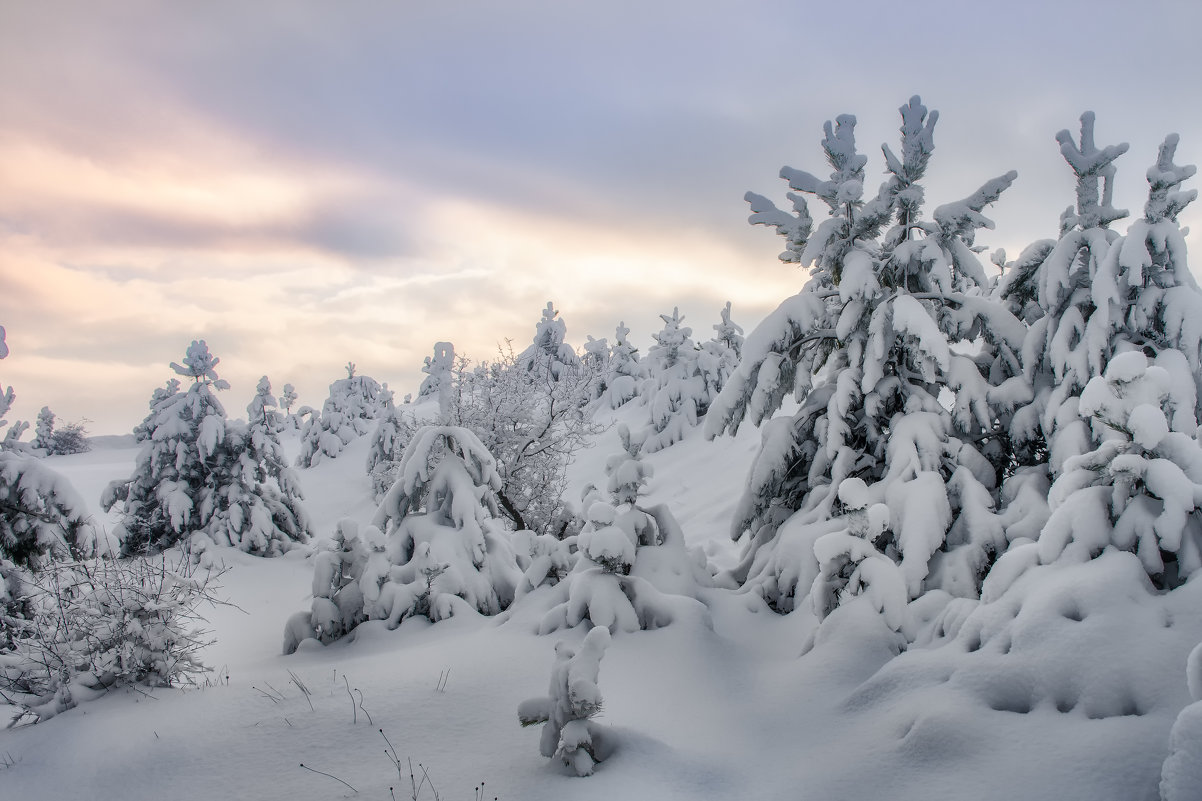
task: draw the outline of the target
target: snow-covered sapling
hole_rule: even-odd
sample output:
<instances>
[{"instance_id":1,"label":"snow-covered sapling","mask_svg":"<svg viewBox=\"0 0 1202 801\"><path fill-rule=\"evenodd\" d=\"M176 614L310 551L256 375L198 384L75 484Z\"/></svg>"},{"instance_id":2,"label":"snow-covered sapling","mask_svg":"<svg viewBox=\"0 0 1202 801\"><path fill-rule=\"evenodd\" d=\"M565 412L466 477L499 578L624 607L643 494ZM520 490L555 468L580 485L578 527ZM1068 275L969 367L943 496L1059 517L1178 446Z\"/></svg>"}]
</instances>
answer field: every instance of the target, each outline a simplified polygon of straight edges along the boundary
<instances>
[{"instance_id":1,"label":"snow-covered sapling","mask_svg":"<svg viewBox=\"0 0 1202 801\"><path fill-rule=\"evenodd\" d=\"M529 699L519 704L518 717L522 726L543 724L540 742L540 753L545 757L559 759L579 776L591 775L596 764L607 756L609 749L605 733L593 720L603 709L603 700L598 688L599 664L610 642L610 632L602 626L590 630L578 650L563 641L557 643L548 696Z\"/></svg>"}]
</instances>

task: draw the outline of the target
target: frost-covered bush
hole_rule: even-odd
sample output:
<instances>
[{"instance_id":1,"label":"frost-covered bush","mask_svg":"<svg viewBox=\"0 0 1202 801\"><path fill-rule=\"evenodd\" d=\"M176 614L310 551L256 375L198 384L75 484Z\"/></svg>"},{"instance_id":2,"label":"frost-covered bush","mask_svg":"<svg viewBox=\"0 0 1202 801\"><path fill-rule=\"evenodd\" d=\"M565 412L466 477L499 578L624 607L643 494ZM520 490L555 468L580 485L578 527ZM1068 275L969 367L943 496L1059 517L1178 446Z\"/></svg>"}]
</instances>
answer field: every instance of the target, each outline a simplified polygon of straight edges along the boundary
<instances>
[{"instance_id":1,"label":"frost-covered bush","mask_svg":"<svg viewBox=\"0 0 1202 801\"><path fill-rule=\"evenodd\" d=\"M644 509L636 504L637 495L652 471L638 459L638 451L624 426L620 432L625 450L607 460L609 499L593 488L587 489L583 503L585 523L576 540L578 554L572 569L551 590L549 600L553 605L539 623L540 634L577 626L586 621L616 633L658 628L684 618L708 620L705 607L697 598L700 588L713 585L701 551L687 549L682 531L666 505Z\"/></svg>"},{"instance_id":2,"label":"frost-covered bush","mask_svg":"<svg viewBox=\"0 0 1202 801\"><path fill-rule=\"evenodd\" d=\"M0 639L0 697L18 709L17 721L30 716L35 722L46 719L119 686L138 683L156 687L191 683L208 669L199 660L199 652L208 642L199 628L201 605L215 600L215 575L197 571L186 559L175 565L160 559L54 561L36 572L22 573L18 578L0 566L6 588L0 591L0 612L5 636Z\"/></svg>"},{"instance_id":3,"label":"frost-covered bush","mask_svg":"<svg viewBox=\"0 0 1202 801\"><path fill-rule=\"evenodd\" d=\"M454 374L448 422L472 431L494 457L501 483L497 496L501 509L516 528L562 536L568 527L568 514L563 501L567 480L567 468L575 454L586 445L587 438L601 429L591 421L586 407L590 398L590 375L584 371L561 366L555 378L551 369L531 369L507 348L491 363L485 362L470 370L464 362Z\"/></svg>"},{"instance_id":4,"label":"frost-covered bush","mask_svg":"<svg viewBox=\"0 0 1202 801\"><path fill-rule=\"evenodd\" d=\"M780 259L811 267L811 279L799 294L788 299L745 340L740 363L709 412L707 435L736 430L746 419L762 426L762 442L731 532L744 543L743 558L730 577L781 611L792 611L814 587L823 595L814 601L821 610L856 595L856 585L892 583L882 558L895 565L909 601L936 587L972 598L995 555L1006 547L1009 522L997 516L1000 471L992 459L1005 453L1003 417L992 388L1019 373L1025 327L1001 300L988 297L990 282L976 255L975 232L993 225L982 213L1016 177L1012 172L991 180L966 199L939 206L924 220L922 179L932 152L935 119L916 97L902 107L901 156L884 146L886 178L874 196L864 195L866 158L856 150L852 115L826 124L823 147L832 171L828 180L788 167L781 171L791 188L792 214L781 210L766 198L748 192L752 223L773 226L788 244ZM869 526L851 526L845 513L878 505L888 506L889 518ZM829 217L816 227L801 193L817 196L829 209ZM864 485L854 510L840 500L840 487L852 477ZM798 403L793 414L776 415L790 393Z\"/></svg>"},{"instance_id":5,"label":"frost-covered bush","mask_svg":"<svg viewBox=\"0 0 1202 801\"><path fill-rule=\"evenodd\" d=\"M522 575L504 529L498 520L495 493L500 484L494 460L476 436L466 429L448 426L425 426L416 431L402 458L396 483L385 495L370 524L361 531L350 521L340 522L333 550L319 555L315 563L313 605L307 621L302 613L289 621L285 636L285 652L291 652L307 636L327 642L337 638L364 620L382 620L391 628L410 616L423 616L435 621L470 611L493 616L511 604Z\"/></svg>"},{"instance_id":6,"label":"frost-covered bush","mask_svg":"<svg viewBox=\"0 0 1202 801\"><path fill-rule=\"evenodd\" d=\"M320 415L310 414L302 426L300 451L297 461L298 466L310 467L320 462L323 457L335 458L353 440L370 432L373 424L383 410L385 391L378 382L368 376L354 375L354 365L348 365L349 376L330 384L329 396L324 403Z\"/></svg>"},{"instance_id":7,"label":"frost-covered bush","mask_svg":"<svg viewBox=\"0 0 1202 801\"><path fill-rule=\"evenodd\" d=\"M522 726L543 724L540 740L540 752L543 756L560 760L579 776L591 775L597 763L603 760L610 749L605 740L606 734L591 720L602 711L603 701L598 688L599 664L610 641L609 631L602 627L591 629L578 650L563 641L557 643L548 696L529 699L519 704L518 717Z\"/></svg>"},{"instance_id":8,"label":"frost-covered bush","mask_svg":"<svg viewBox=\"0 0 1202 801\"><path fill-rule=\"evenodd\" d=\"M190 547L207 548L210 544L231 545L255 554L274 555L307 538L307 522L300 506L300 487L285 464L270 416L260 416L248 424L230 423L214 391L228 388L228 383L218 378L214 368L218 363L203 340L191 343L183 365L171 363L176 373L193 378L193 384L183 393L176 382L153 393L151 413L136 433L144 443L131 478L111 482L100 501L106 510L119 506L122 518L115 532L125 554L160 550L183 540ZM262 404L258 396L248 409L252 412Z\"/></svg>"},{"instance_id":9,"label":"frost-covered bush","mask_svg":"<svg viewBox=\"0 0 1202 801\"><path fill-rule=\"evenodd\" d=\"M671 315L660 314L665 327L653 336L656 343L648 351L649 377L642 393L647 401L651 425L643 436L643 449L649 453L663 449L681 440L688 429L695 426L708 408L710 400L706 378L702 373L699 358L700 353L691 337L692 329L682 325L683 318L675 307Z\"/></svg>"}]
</instances>

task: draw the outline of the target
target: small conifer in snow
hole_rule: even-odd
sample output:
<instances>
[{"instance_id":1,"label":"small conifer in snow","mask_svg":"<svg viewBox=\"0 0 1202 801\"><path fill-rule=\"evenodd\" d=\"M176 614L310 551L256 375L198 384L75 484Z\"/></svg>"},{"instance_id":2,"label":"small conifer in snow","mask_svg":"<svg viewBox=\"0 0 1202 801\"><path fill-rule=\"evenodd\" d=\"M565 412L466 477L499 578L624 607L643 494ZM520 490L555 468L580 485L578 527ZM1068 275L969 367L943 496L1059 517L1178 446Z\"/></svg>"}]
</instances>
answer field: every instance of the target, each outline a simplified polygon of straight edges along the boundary
<instances>
[{"instance_id":1,"label":"small conifer in snow","mask_svg":"<svg viewBox=\"0 0 1202 801\"><path fill-rule=\"evenodd\" d=\"M576 539L579 556L570 572L553 589L549 599L555 604L544 615L539 626L540 634L577 626L586 621L614 632L664 627L682 618L707 619L705 608L697 599L700 588L712 585L703 554L686 548L683 532L667 507L659 504L646 510L635 503L652 470L640 460L637 447L624 424L618 428L624 450L607 459L608 499L594 488L586 490L583 505L585 524Z\"/></svg>"},{"instance_id":2,"label":"small conifer in snow","mask_svg":"<svg viewBox=\"0 0 1202 801\"><path fill-rule=\"evenodd\" d=\"M456 358L453 344L448 342L437 342L434 346L433 356L425 358L422 372L428 374L419 387L418 398L437 398L441 415L446 416L450 405L451 382L456 363Z\"/></svg>"},{"instance_id":3,"label":"small conifer in snow","mask_svg":"<svg viewBox=\"0 0 1202 801\"><path fill-rule=\"evenodd\" d=\"M615 409L638 396L639 388L647 377L645 367L639 360L638 349L631 345L628 339L630 331L623 322L619 322L615 334L615 344L611 350L608 370L603 397L611 408Z\"/></svg>"},{"instance_id":4,"label":"small conifer in snow","mask_svg":"<svg viewBox=\"0 0 1202 801\"><path fill-rule=\"evenodd\" d=\"M4 449L0 453L0 559L18 567L36 568L51 560L107 552L107 547L102 535L87 512L87 507L72 485L61 475L27 453ZM16 397L11 386L0 392L0 426L5 425L4 417ZM0 359L8 355L4 329L0 326Z\"/></svg>"},{"instance_id":5,"label":"small conifer in snow","mask_svg":"<svg viewBox=\"0 0 1202 801\"><path fill-rule=\"evenodd\" d=\"M540 740L540 753L546 757L560 760L579 776L591 775L597 763L604 759L608 750L604 741L604 732L591 720L602 710L603 701L598 688L599 664L610 641L609 631L602 626L590 630L577 650L564 641L557 643L548 696L529 699L519 704L518 717L522 726L543 724Z\"/></svg>"},{"instance_id":6,"label":"small conifer in snow","mask_svg":"<svg viewBox=\"0 0 1202 801\"><path fill-rule=\"evenodd\" d=\"M688 429L697 425L698 419L706 413L710 400L706 379L701 372L698 349L691 338L692 328L682 325L684 319L675 307L671 315L660 314L665 327L653 336L656 343L648 351L649 377L644 394L647 399L651 425L644 437L643 449L649 453L663 449L681 440Z\"/></svg>"},{"instance_id":7,"label":"small conifer in snow","mask_svg":"<svg viewBox=\"0 0 1202 801\"><path fill-rule=\"evenodd\" d=\"M202 549L210 543L231 545L252 553L273 555L307 538L307 524L299 505L299 488L283 464L276 435L265 415L247 425L230 423L215 392L229 387L214 371L220 360L212 356L204 340L191 343L183 365L171 363L176 373L192 379L192 384L182 393L177 382L154 392L151 413L136 433L144 444L131 478L111 482L100 501L107 511L117 505L122 515L116 533L126 554L161 550L185 539ZM249 410L262 410L258 395Z\"/></svg>"},{"instance_id":8,"label":"small conifer in snow","mask_svg":"<svg viewBox=\"0 0 1202 801\"><path fill-rule=\"evenodd\" d=\"M410 616L424 616L433 622L471 611L494 616L512 603L521 574L503 526L497 520L496 490L501 486L494 460L475 435L459 426L425 426L417 430L405 450L394 485L383 498L370 524L361 531L350 521L341 521L333 550L320 556L315 564L314 599L310 613L293 616L285 630L285 652L292 652L307 636L330 642L364 620L383 620L391 629Z\"/></svg>"},{"instance_id":9,"label":"small conifer in snow","mask_svg":"<svg viewBox=\"0 0 1202 801\"><path fill-rule=\"evenodd\" d=\"M310 467L320 462L323 457L336 458L347 444L372 430L372 423L383 410L384 389L371 377L354 374L355 365L348 364L348 377L334 382L330 385L328 397L324 403L320 415L310 414L303 425L301 433L301 447L297 462L298 466Z\"/></svg>"},{"instance_id":10,"label":"small conifer in snow","mask_svg":"<svg viewBox=\"0 0 1202 801\"><path fill-rule=\"evenodd\" d=\"M367 459L366 469L372 483L374 496L378 500L395 482L397 475L397 469L405 448L412 436L416 427L412 417L401 413L395 405L392 392L385 389L383 410L378 420Z\"/></svg>"},{"instance_id":11,"label":"small conifer in snow","mask_svg":"<svg viewBox=\"0 0 1202 801\"><path fill-rule=\"evenodd\" d=\"M575 375L581 369L581 363L573 348L565 342L566 334L566 325L549 300L542 313L542 318L536 325L536 333L533 343L517 357L518 363L529 373L535 376L547 375L554 381L558 381L570 374Z\"/></svg>"}]
</instances>

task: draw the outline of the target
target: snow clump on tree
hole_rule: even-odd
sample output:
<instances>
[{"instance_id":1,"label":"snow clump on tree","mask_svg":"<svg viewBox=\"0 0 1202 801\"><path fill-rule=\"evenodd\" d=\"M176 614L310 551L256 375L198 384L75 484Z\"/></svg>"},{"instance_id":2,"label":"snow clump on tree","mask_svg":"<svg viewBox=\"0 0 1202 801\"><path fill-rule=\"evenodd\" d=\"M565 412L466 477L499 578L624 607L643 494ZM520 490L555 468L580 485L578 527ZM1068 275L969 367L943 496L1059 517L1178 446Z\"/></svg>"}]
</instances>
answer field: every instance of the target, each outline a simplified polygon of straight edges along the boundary
<instances>
[{"instance_id":1,"label":"snow clump on tree","mask_svg":"<svg viewBox=\"0 0 1202 801\"><path fill-rule=\"evenodd\" d=\"M297 462L299 467L310 467L320 462L324 455L334 459L353 440L372 431L372 423L383 410L384 391L380 384L370 377L354 374L354 364L348 364L348 377L334 382L330 385L328 397L324 403L320 415L310 414L303 426L301 434L301 447Z\"/></svg>"},{"instance_id":2,"label":"snow clump on tree","mask_svg":"<svg viewBox=\"0 0 1202 801\"><path fill-rule=\"evenodd\" d=\"M1192 801L1202 786L1202 643L1190 652L1187 662L1187 684L1193 703L1185 707L1179 714L1171 730L1169 742L1169 755L1163 763L1160 785L1160 801Z\"/></svg>"},{"instance_id":3,"label":"snow clump on tree","mask_svg":"<svg viewBox=\"0 0 1202 801\"><path fill-rule=\"evenodd\" d=\"M596 764L605 758L609 750L604 732L591 720L602 710L603 701L598 688L599 664L610 642L609 630L599 626L589 632L577 650L564 641L557 643L548 696L529 699L519 704L518 717L522 727L544 723L540 739L540 753L545 757L559 759L579 776L591 775Z\"/></svg>"},{"instance_id":4,"label":"snow clump on tree","mask_svg":"<svg viewBox=\"0 0 1202 801\"><path fill-rule=\"evenodd\" d=\"M116 530L124 554L158 551L182 541L202 552L211 544L230 545L255 554L274 555L307 538L305 517L299 506L299 487L282 462L279 443L265 416L247 425L229 422L215 392L230 386L214 372L219 360L211 355L203 339L190 344L183 364L170 364L177 374L193 378L192 386L180 393L178 381L155 391L150 414L136 433L145 444L137 459L132 477L110 483L100 502L106 511L118 505L122 516ZM262 399L258 395L247 410L260 409Z\"/></svg>"}]
</instances>

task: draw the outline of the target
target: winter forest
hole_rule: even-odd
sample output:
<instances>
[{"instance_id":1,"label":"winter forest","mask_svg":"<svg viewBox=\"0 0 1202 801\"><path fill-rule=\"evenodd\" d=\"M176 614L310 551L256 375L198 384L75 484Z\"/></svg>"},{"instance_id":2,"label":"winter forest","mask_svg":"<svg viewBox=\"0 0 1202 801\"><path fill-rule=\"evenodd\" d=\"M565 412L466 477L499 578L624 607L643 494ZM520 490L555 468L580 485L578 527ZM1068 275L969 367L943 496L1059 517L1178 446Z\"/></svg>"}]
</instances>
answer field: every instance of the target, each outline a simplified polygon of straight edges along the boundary
<instances>
[{"instance_id":1,"label":"winter forest","mask_svg":"<svg viewBox=\"0 0 1202 801\"><path fill-rule=\"evenodd\" d=\"M1017 172L971 176L980 186L965 198L928 198L923 179L937 154L938 115L915 96L900 107L900 135L887 144L858 142L854 115L837 116L779 177L747 175L749 223L779 237L781 269L795 269L800 290L745 332L737 304L690 313L664 308L649 342L632 342L624 309L615 309L613 334L581 339L554 301L531 311L530 341L503 341L482 359L444 341L429 343L420 387L387 387L349 363L324 398L301 398L286 375L232 387L204 337L182 343L130 439L90 443L83 422L62 422L46 407L33 423L8 420L0 449L0 697L9 727L0 733L0 794L7 798L557 799L562 798L1042 799L1198 801L1202 790L1202 291L1190 269L1180 214L1198 196L1171 132L1154 153L1105 142L1122 125L1086 113L1054 139L1076 193L1063 199L1057 235L1010 254L987 243ZM1117 171L1147 177L1143 209L1113 206ZM11 324L0 340L0 357L15 356L23 333ZM2 412L22 388L3 387Z\"/></svg>"}]
</instances>

